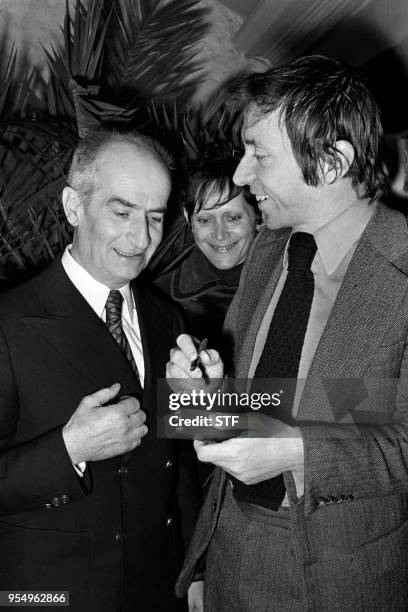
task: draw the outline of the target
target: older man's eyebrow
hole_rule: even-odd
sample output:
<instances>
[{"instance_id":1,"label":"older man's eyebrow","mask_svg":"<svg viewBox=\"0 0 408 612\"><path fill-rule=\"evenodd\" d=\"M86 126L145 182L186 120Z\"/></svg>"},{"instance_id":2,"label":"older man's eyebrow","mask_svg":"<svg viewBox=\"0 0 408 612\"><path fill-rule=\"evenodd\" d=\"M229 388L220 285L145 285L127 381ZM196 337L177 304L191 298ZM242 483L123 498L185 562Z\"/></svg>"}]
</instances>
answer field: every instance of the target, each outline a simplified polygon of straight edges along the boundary
<instances>
[{"instance_id":1,"label":"older man's eyebrow","mask_svg":"<svg viewBox=\"0 0 408 612\"><path fill-rule=\"evenodd\" d=\"M111 196L107 201L108 204L118 204L131 208L139 208L140 206L139 204L131 202L123 198L116 196ZM165 213L166 211L166 206L162 206L152 209L151 210L150 208L148 212L159 213Z\"/></svg>"},{"instance_id":2,"label":"older man's eyebrow","mask_svg":"<svg viewBox=\"0 0 408 612\"><path fill-rule=\"evenodd\" d=\"M136 208L137 206L138 205L127 200L117 196L111 196L107 201L108 204L120 204L124 206L132 208Z\"/></svg>"}]
</instances>

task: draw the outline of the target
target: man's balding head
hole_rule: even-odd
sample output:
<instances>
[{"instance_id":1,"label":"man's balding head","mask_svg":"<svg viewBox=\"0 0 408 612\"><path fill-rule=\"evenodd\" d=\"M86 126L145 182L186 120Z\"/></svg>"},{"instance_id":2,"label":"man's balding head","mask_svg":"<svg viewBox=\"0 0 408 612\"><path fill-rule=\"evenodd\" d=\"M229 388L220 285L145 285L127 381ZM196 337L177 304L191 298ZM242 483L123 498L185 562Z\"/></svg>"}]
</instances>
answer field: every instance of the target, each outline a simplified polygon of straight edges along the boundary
<instances>
[{"instance_id":1,"label":"man's balding head","mask_svg":"<svg viewBox=\"0 0 408 612\"><path fill-rule=\"evenodd\" d=\"M157 141L136 131L120 132L116 130L104 128L99 128L88 132L75 148L68 175L68 185L77 191L86 205L96 186L97 171L102 157L111 145L122 143L132 145L139 151L141 156L149 156L163 167L168 173L170 179L173 166L173 159L164 147Z\"/></svg>"},{"instance_id":2,"label":"man's balding head","mask_svg":"<svg viewBox=\"0 0 408 612\"><path fill-rule=\"evenodd\" d=\"M63 191L63 203L66 216L74 231L71 254L95 279L112 289L119 288L138 276L146 266L161 241L163 228L163 219L171 189L170 170L170 159L163 148L150 138L136 134L124 134L99 130L86 136L75 152L69 176L70 185Z\"/></svg>"}]
</instances>

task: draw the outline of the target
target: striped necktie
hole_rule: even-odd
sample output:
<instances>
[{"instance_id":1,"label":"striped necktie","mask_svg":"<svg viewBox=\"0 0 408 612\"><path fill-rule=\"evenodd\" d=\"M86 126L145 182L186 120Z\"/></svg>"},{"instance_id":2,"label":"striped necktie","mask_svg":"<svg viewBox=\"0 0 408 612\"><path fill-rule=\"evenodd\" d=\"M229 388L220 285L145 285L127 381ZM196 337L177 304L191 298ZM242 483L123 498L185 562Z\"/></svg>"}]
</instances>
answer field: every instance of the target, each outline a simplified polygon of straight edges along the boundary
<instances>
[{"instance_id":1,"label":"striped necktie","mask_svg":"<svg viewBox=\"0 0 408 612\"><path fill-rule=\"evenodd\" d=\"M122 309L123 297L119 290L110 290L106 303L106 324L109 331L126 356L134 372L140 381L140 377L129 343L122 326Z\"/></svg>"}]
</instances>

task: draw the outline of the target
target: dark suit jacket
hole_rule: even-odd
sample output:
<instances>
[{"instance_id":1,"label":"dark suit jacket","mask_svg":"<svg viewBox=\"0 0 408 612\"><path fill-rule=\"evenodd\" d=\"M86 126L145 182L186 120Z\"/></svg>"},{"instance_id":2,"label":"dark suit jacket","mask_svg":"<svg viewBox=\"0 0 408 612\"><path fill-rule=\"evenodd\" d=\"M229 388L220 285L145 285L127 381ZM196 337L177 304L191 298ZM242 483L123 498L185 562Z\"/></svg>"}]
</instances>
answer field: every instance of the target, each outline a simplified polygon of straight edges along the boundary
<instances>
[{"instance_id":1,"label":"dark suit jacket","mask_svg":"<svg viewBox=\"0 0 408 612\"><path fill-rule=\"evenodd\" d=\"M408 388L408 234L406 217L381 205L361 238L346 274L315 354L300 402L299 418L310 423L301 425L305 451L305 492L301 501L296 498L291 472L284 475L291 502L292 512L303 516L306 549L302 553L307 565L306 581L310 581L311 609L325 609L324 601L338 601L341 609L365 609L361 602L375 601L376 609L387 609L389 603L402 610L408 601L408 430L407 426ZM257 332L282 270L283 254L290 230L269 231L264 230L254 244L245 264L239 289L227 315L226 326L235 343L236 377L247 378ZM200 518L178 585L178 592L182 593L193 576L198 559L204 554L216 526L225 488L226 473L217 470ZM348 383L336 393L339 381ZM265 270L270 270L269 281L265 284ZM385 424L381 426L366 425L368 421Z\"/></svg>"},{"instance_id":2,"label":"dark suit jacket","mask_svg":"<svg viewBox=\"0 0 408 612\"><path fill-rule=\"evenodd\" d=\"M88 464L87 475L83 480L76 475L64 446L61 430L84 396L117 382L121 383L120 395L137 392L137 382L128 361L102 322L72 284L58 261L39 276L0 299L0 589L70 590L71 609L93 611L180 609L173 595L175 578L183 555L176 490L180 481L193 497L195 484L189 477L189 461L177 442L157 439L155 432L156 379L164 376L170 348L181 330L180 315L174 307L132 284L140 324L146 370L142 407L148 415L150 430L138 448L126 455ZM191 515L185 520L191 524L197 499L191 499Z\"/></svg>"}]
</instances>

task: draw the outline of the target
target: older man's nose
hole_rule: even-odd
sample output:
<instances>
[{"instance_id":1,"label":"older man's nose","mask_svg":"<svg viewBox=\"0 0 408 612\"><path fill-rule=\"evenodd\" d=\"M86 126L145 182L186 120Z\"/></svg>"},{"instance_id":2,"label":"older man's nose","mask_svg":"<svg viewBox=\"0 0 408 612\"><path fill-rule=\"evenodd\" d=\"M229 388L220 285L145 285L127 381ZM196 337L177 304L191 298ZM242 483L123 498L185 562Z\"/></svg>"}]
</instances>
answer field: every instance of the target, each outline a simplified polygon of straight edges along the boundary
<instances>
[{"instance_id":1,"label":"older man's nose","mask_svg":"<svg viewBox=\"0 0 408 612\"><path fill-rule=\"evenodd\" d=\"M233 182L239 186L250 185L254 178L254 174L251 162L245 154L240 161L237 167L233 176Z\"/></svg>"},{"instance_id":2,"label":"older man's nose","mask_svg":"<svg viewBox=\"0 0 408 612\"><path fill-rule=\"evenodd\" d=\"M151 239L148 225L146 221L140 221L134 224L129 230L127 234L127 238L133 247L139 250L144 250L149 246Z\"/></svg>"}]
</instances>

